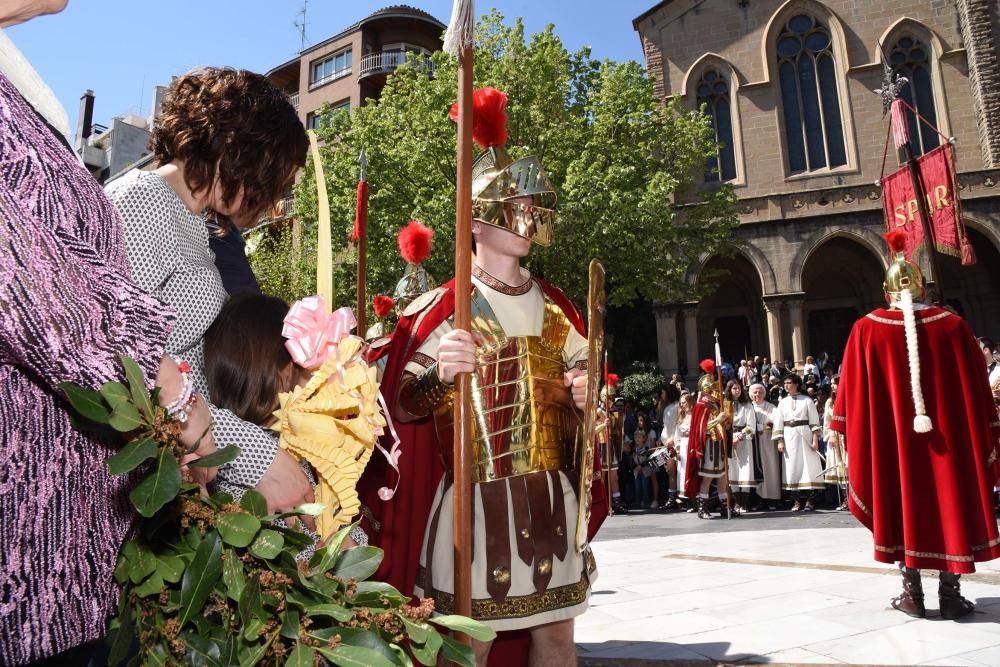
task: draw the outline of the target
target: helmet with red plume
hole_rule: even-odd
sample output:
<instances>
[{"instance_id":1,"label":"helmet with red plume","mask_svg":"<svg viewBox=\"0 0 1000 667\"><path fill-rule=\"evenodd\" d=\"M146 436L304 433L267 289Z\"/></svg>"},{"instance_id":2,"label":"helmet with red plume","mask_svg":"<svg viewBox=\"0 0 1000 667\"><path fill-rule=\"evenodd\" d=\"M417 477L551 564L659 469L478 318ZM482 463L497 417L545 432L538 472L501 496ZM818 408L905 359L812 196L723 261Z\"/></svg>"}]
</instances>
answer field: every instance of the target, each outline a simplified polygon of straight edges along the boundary
<instances>
[{"instance_id":1,"label":"helmet with red plume","mask_svg":"<svg viewBox=\"0 0 1000 667\"><path fill-rule=\"evenodd\" d=\"M473 163L472 174L473 217L478 222L504 229L540 245L547 246L551 244L553 223L555 215L556 194L537 157L531 156L514 161L506 151L507 133L506 93L491 87L486 87L473 91L473 138L486 151ZM457 121L458 103L451 107L450 118Z\"/></svg>"},{"instance_id":2,"label":"helmet with red plume","mask_svg":"<svg viewBox=\"0 0 1000 667\"><path fill-rule=\"evenodd\" d=\"M433 230L425 226L422 222L411 219L406 227L402 228L398 235L398 243L401 256L408 263L403 278L398 282L394 292L396 312L401 314L412 301L435 286L434 282L421 263L429 256L432 244Z\"/></svg>"}]
</instances>

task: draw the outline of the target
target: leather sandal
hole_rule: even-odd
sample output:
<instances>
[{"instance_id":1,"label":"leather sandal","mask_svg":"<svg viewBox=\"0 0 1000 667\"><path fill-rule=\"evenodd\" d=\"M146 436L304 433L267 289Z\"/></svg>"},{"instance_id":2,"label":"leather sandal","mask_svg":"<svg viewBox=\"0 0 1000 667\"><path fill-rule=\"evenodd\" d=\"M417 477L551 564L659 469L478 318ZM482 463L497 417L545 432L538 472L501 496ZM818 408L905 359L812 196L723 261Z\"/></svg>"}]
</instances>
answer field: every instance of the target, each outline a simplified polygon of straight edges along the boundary
<instances>
[{"instance_id":1,"label":"leather sandal","mask_svg":"<svg viewBox=\"0 0 1000 667\"><path fill-rule=\"evenodd\" d=\"M891 600L890 604L895 609L901 611L909 616L923 619L926 615L920 570L901 567L901 571L903 579L903 592Z\"/></svg>"},{"instance_id":2,"label":"leather sandal","mask_svg":"<svg viewBox=\"0 0 1000 667\"><path fill-rule=\"evenodd\" d=\"M974 612L974 604L960 594L960 575L955 573L941 572L939 582L939 601L941 617L946 620L955 620Z\"/></svg>"},{"instance_id":3,"label":"leather sandal","mask_svg":"<svg viewBox=\"0 0 1000 667\"><path fill-rule=\"evenodd\" d=\"M697 500L697 515L699 519L705 519L710 520L713 518L707 507L707 499L699 497Z\"/></svg>"},{"instance_id":4,"label":"leather sandal","mask_svg":"<svg viewBox=\"0 0 1000 667\"><path fill-rule=\"evenodd\" d=\"M793 504L790 510L792 512L797 512L801 511L801 507L800 503L797 499Z\"/></svg>"}]
</instances>

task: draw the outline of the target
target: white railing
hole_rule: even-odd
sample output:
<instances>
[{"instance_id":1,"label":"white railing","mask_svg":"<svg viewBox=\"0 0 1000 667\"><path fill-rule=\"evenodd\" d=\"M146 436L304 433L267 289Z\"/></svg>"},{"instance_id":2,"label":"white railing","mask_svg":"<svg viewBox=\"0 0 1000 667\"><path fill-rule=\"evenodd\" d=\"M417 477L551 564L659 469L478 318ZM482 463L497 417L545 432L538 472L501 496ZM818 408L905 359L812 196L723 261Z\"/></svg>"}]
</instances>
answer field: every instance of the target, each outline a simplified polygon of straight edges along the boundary
<instances>
[{"instance_id":1,"label":"white railing","mask_svg":"<svg viewBox=\"0 0 1000 667\"><path fill-rule=\"evenodd\" d=\"M290 101L293 107L297 110L299 109L300 96L299 92L295 92L288 95Z\"/></svg>"},{"instance_id":2,"label":"white railing","mask_svg":"<svg viewBox=\"0 0 1000 667\"><path fill-rule=\"evenodd\" d=\"M380 51L371 53L364 56L361 61L359 71L359 78L376 74L389 73L407 62L408 51L394 50L389 51ZM429 57L424 56L423 68L430 69L433 67Z\"/></svg>"}]
</instances>

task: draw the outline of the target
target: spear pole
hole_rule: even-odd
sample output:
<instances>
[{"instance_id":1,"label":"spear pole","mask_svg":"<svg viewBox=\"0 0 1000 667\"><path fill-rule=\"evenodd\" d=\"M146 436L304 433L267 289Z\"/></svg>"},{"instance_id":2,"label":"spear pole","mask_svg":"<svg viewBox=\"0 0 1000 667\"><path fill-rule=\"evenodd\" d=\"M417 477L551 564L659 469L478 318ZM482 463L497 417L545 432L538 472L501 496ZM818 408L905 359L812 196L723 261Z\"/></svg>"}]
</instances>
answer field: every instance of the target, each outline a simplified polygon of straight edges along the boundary
<instances>
[{"instance_id":1,"label":"spear pole","mask_svg":"<svg viewBox=\"0 0 1000 667\"><path fill-rule=\"evenodd\" d=\"M472 211L472 173L473 151L472 143L473 55L473 9L471 0L455 0L450 24L445 39L445 49L458 57L458 93L455 260L455 328L469 331L471 327ZM472 456L471 373L460 373L455 380L453 473L454 513L454 613L471 617L472 509ZM459 633L456 638L471 646L471 638Z\"/></svg>"},{"instance_id":2,"label":"spear pole","mask_svg":"<svg viewBox=\"0 0 1000 667\"><path fill-rule=\"evenodd\" d=\"M356 309L357 335L364 338L367 330L366 321L366 315L367 237L367 221L368 193L366 176L367 158L363 147L360 153L360 173L357 196L355 230L357 237Z\"/></svg>"}]
</instances>

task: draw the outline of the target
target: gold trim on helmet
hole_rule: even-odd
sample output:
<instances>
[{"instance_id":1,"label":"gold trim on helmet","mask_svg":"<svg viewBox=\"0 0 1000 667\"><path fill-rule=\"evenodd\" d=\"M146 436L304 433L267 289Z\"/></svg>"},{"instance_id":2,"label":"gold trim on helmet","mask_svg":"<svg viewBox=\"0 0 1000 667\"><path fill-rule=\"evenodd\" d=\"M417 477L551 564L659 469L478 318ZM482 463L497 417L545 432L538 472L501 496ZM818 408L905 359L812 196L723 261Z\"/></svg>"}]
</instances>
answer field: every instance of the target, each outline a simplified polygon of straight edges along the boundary
<instances>
[{"instance_id":1,"label":"gold trim on helmet","mask_svg":"<svg viewBox=\"0 0 1000 667\"><path fill-rule=\"evenodd\" d=\"M408 263L403 276L398 282L394 290L395 308L397 315L402 315L411 302L436 286L435 282L421 264Z\"/></svg>"},{"instance_id":2,"label":"gold trim on helmet","mask_svg":"<svg viewBox=\"0 0 1000 667\"><path fill-rule=\"evenodd\" d=\"M493 146L475 161L472 172L473 218L478 222L506 230L542 246L551 245L557 197L554 189L536 157L530 156L513 161L503 146Z\"/></svg>"},{"instance_id":3,"label":"gold trim on helmet","mask_svg":"<svg viewBox=\"0 0 1000 667\"><path fill-rule=\"evenodd\" d=\"M884 291L895 300L899 299L903 290L909 290L912 298L916 300L920 298L924 291L925 284L921 270L916 263L906 260L902 253L897 253L893 262L886 271L883 285Z\"/></svg>"},{"instance_id":4,"label":"gold trim on helmet","mask_svg":"<svg viewBox=\"0 0 1000 667\"><path fill-rule=\"evenodd\" d=\"M716 395L717 391L717 386L716 379L713 375L705 374L698 379L698 391L703 394Z\"/></svg>"}]
</instances>

